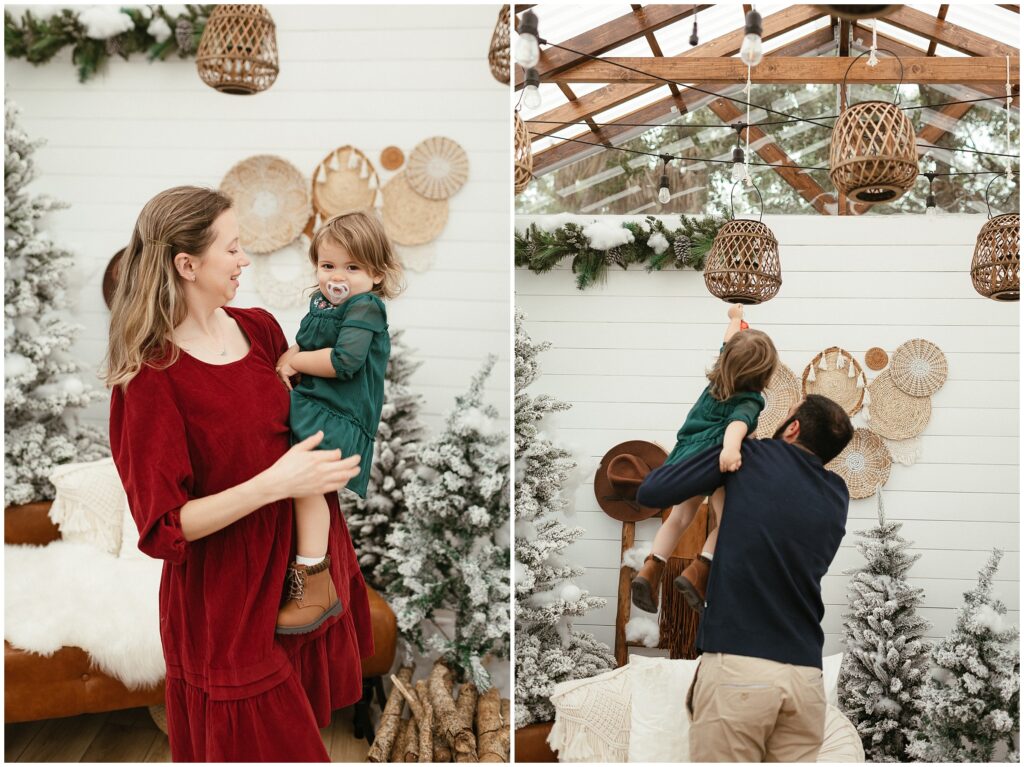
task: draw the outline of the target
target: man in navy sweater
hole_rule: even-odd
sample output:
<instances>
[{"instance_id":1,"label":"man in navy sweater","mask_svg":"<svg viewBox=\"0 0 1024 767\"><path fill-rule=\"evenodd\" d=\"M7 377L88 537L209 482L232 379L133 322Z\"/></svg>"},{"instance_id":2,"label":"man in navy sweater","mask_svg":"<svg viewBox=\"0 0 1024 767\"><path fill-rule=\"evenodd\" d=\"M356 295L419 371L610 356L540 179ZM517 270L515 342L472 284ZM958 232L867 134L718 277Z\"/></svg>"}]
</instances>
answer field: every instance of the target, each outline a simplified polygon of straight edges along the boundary
<instances>
[{"instance_id":1,"label":"man in navy sweater","mask_svg":"<svg viewBox=\"0 0 1024 767\"><path fill-rule=\"evenodd\" d=\"M719 447L651 472L637 491L638 504L662 509L697 495L708 495L723 484L726 492L717 549L713 559L697 641L703 656L685 702L691 717L690 760L696 762L780 762L815 761L822 742L826 707L821 670L823 644L821 583L844 537L849 497L843 478L824 468L850 441L854 431L846 412L832 400L812 394L796 405L771 440L744 440L739 471L723 474L719 468Z\"/></svg>"}]
</instances>

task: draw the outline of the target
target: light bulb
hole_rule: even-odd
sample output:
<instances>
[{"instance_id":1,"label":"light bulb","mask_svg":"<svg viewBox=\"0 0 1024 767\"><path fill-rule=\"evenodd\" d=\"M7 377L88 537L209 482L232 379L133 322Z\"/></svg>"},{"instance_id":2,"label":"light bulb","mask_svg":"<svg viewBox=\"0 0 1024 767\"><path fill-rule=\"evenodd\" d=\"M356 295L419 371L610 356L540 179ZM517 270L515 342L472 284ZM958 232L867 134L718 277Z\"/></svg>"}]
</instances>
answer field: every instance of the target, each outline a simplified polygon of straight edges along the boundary
<instances>
[{"instance_id":1,"label":"light bulb","mask_svg":"<svg viewBox=\"0 0 1024 767\"><path fill-rule=\"evenodd\" d=\"M733 162L732 171L731 175L732 181L737 182L743 180L746 176L746 168L743 162Z\"/></svg>"},{"instance_id":2,"label":"light bulb","mask_svg":"<svg viewBox=\"0 0 1024 767\"><path fill-rule=\"evenodd\" d=\"M740 55L741 61L748 66L754 67L761 63L763 56L763 47L761 38L759 34L746 34L741 44Z\"/></svg>"},{"instance_id":3,"label":"light bulb","mask_svg":"<svg viewBox=\"0 0 1024 767\"><path fill-rule=\"evenodd\" d=\"M526 70L525 83L525 87L523 95L523 102L524 106L530 109L536 109L540 107L541 103L541 95L539 89L540 81L538 73L536 69L530 68Z\"/></svg>"},{"instance_id":4,"label":"light bulb","mask_svg":"<svg viewBox=\"0 0 1024 767\"><path fill-rule=\"evenodd\" d=\"M666 174L661 176L660 186L658 194L658 201L662 204L667 204L671 198L668 177Z\"/></svg>"},{"instance_id":5,"label":"light bulb","mask_svg":"<svg viewBox=\"0 0 1024 767\"><path fill-rule=\"evenodd\" d=\"M538 23L536 15L531 11L527 10L522 16L518 25L518 34L514 54L515 60L525 69L535 67L539 61Z\"/></svg>"}]
</instances>

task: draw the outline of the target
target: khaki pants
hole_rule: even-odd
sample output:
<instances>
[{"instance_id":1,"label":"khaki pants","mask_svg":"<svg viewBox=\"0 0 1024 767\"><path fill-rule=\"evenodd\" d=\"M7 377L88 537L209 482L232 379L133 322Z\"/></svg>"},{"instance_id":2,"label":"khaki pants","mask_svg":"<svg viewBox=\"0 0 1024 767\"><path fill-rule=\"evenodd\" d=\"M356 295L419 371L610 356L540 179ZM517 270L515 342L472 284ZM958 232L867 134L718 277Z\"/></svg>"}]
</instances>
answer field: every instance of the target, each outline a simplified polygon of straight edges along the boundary
<instances>
[{"instance_id":1,"label":"khaki pants","mask_svg":"<svg viewBox=\"0 0 1024 767\"><path fill-rule=\"evenodd\" d=\"M826 703L821 669L792 665L763 659L729 654L704 653L686 699L687 708L692 722L690 730L690 762L814 762L822 744L826 710Z\"/></svg>"}]
</instances>

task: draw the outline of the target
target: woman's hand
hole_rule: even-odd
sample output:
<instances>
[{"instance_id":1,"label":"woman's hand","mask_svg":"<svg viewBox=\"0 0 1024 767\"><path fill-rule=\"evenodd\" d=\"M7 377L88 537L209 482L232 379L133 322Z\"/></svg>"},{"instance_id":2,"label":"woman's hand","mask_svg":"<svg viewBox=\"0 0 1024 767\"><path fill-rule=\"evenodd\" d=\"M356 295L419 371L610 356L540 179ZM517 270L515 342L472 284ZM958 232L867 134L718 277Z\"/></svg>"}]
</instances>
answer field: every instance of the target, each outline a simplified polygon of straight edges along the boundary
<instances>
[{"instance_id":1,"label":"woman's hand","mask_svg":"<svg viewBox=\"0 0 1024 767\"><path fill-rule=\"evenodd\" d=\"M293 388L291 380L293 377L302 375L291 365L291 359L301 350L297 344L292 346L282 354L277 363L275 370L279 377L290 392Z\"/></svg>"},{"instance_id":2,"label":"woman's hand","mask_svg":"<svg viewBox=\"0 0 1024 767\"><path fill-rule=\"evenodd\" d=\"M338 491L359 473L360 455L342 458L339 450L316 450L323 438L324 432L320 431L292 447L270 467L259 475L262 484L274 499L320 495Z\"/></svg>"}]
</instances>

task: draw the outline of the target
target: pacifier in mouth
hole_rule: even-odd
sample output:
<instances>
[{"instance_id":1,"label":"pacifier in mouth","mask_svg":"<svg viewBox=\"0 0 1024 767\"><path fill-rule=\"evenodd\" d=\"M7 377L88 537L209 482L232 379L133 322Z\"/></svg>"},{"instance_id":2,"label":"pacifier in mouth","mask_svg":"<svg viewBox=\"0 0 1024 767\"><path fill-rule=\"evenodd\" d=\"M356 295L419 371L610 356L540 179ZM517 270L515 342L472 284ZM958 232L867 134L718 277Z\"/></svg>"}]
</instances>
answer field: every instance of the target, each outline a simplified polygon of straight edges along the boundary
<instances>
[{"instance_id":1,"label":"pacifier in mouth","mask_svg":"<svg viewBox=\"0 0 1024 767\"><path fill-rule=\"evenodd\" d=\"M347 284L341 283L332 283L328 282L326 287L327 289L327 296L330 301L335 304L339 303L345 299L349 294L350 290Z\"/></svg>"}]
</instances>

